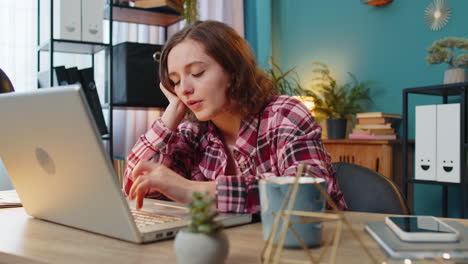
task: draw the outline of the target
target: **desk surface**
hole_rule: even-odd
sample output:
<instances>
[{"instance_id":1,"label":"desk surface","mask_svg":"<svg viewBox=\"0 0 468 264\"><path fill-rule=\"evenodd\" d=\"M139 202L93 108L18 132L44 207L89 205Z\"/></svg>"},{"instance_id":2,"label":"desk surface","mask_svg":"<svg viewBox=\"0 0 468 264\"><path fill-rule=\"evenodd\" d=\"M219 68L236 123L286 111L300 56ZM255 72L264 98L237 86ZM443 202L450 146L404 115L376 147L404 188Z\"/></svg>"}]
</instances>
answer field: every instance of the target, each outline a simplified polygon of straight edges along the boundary
<instances>
[{"instance_id":1,"label":"desk surface","mask_svg":"<svg viewBox=\"0 0 468 264\"><path fill-rule=\"evenodd\" d=\"M139 245L91 233L33 218L27 215L23 208L0 209L0 251L9 255L0 255L0 264L5 263L123 263L176 263L173 247L173 239L149 244ZM260 253L265 243L262 238L261 222L247 225L225 229L231 245L227 263L260 263ZM386 215L352 212L345 212L346 217L378 260L382 261L386 259L386 255L364 230L364 221L383 221ZM371 261L359 246L357 241L352 237L351 233L344 229L338 252L337 263L371 263ZM302 250L289 250L285 253L300 258L304 256ZM331 233L326 231L333 227L327 223L324 230L324 236ZM456 219L465 224L468 224L468 220ZM10 255L16 255L17 259Z\"/></svg>"}]
</instances>

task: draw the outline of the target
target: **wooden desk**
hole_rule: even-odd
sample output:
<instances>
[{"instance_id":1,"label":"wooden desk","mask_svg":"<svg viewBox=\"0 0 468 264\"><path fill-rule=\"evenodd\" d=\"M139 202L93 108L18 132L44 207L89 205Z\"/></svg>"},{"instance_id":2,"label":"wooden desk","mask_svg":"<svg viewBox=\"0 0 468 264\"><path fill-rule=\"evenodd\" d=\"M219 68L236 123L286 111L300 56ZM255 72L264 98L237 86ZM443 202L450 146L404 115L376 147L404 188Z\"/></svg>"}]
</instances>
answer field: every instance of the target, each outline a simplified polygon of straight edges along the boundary
<instances>
[{"instance_id":1,"label":"wooden desk","mask_svg":"<svg viewBox=\"0 0 468 264\"><path fill-rule=\"evenodd\" d=\"M14 261L10 255L6 257L0 254L0 263L37 263L36 261L47 263L138 263L144 264L153 263L176 263L173 247L173 240L140 245L122 241L33 218L26 215L23 208L10 208L8 209L0 209L0 251L18 256ZM264 245L262 237L261 222L227 229L226 230L230 243L230 251L227 263L260 263L260 253ZM364 230L364 221L383 221L385 215L353 212L345 212L346 216L365 243L379 260L383 260L387 258L385 254L368 234ZM364 252L359 248L358 243L346 229L344 229L338 253L337 263L372 263ZM300 250L287 250L288 256L294 255L302 258L304 253ZM329 231L332 226L327 223L324 230L324 236L331 235ZM459 221L468 224L468 219Z\"/></svg>"}]
</instances>

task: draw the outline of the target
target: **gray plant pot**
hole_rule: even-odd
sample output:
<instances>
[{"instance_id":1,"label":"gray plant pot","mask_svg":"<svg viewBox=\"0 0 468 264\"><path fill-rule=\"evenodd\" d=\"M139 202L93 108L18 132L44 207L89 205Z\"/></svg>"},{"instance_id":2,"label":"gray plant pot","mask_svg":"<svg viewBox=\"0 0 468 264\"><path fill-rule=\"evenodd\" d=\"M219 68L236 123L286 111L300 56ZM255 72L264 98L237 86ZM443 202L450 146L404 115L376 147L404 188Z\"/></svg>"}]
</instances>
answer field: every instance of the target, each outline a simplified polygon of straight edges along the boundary
<instances>
[{"instance_id":1,"label":"gray plant pot","mask_svg":"<svg viewBox=\"0 0 468 264\"><path fill-rule=\"evenodd\" d=\"M464 69L458 68L454 68L452 69L446 70L444 74L444 84L456 83L465 82L466 80L466 74Z\"/></svg>"},{"instance_id":2,"label":"gray plant pot","mask_svg":"<svg viewBox=\"0 0 468 264\"><path fill-rule=\"evenodd\" d=\"M174 244L175 251L177 260L179 264L217 264L224 263L229 253L229 242L227 237L223 231L213 234L207 234L193 233L189 232L184 229L177 233Z\"/></svg>"},{"instance_id":3,"label":"gray plant pot","mask_svg":"<svg viewBox=\"0 0 468 264\"><path fill-rule=\"evenodd\" d=\"M327 128L328 138L331 139L344 139L346 136L346 127L347 119L343 118L329 118L325 121L327 121Z\"/></svg>"}]
</instances>

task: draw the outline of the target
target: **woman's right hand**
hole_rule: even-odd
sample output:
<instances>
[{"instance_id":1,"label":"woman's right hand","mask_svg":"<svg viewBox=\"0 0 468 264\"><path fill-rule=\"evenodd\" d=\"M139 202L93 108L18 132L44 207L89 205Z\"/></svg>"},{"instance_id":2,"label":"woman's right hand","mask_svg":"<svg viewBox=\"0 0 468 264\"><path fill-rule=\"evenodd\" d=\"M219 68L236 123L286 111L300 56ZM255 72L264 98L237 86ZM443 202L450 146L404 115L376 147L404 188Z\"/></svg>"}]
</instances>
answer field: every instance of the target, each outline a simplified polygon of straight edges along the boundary
<instances>
[{"instance_id":1,"label":"woman's right hand","mask_svg":"<svg viewBox=\"0 0 468 264\"><path fill-rule=\"evenodd\" d=\"M166 88L160 82L160 88L168 100L169 104L163 114L161 118L164 124L172 130L174 131L186 115L188 109L186 105L178 98L176 94L173 93Z\"/></svg>"}]
</instances>

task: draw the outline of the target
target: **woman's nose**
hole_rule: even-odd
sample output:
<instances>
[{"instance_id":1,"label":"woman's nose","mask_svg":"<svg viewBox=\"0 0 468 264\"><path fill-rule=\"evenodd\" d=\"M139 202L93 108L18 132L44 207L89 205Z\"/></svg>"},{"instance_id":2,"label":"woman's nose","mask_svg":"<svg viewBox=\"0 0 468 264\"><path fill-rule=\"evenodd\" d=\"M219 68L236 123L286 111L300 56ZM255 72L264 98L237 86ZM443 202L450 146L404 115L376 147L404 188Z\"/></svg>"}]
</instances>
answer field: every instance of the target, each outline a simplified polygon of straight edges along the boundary
<instances>
[{"instance_id":1,"label":"woman's nose","mask_svg":"<svg viewBox=\"0 0 468 264\"><path fill-rule=\"evenodd\" d=\"M188 95L193 93L193 86L191 82L187 80L182 80L184 81L181 81L182 88L182 92L184 95Z\"/></svg>"}]
</instances>

